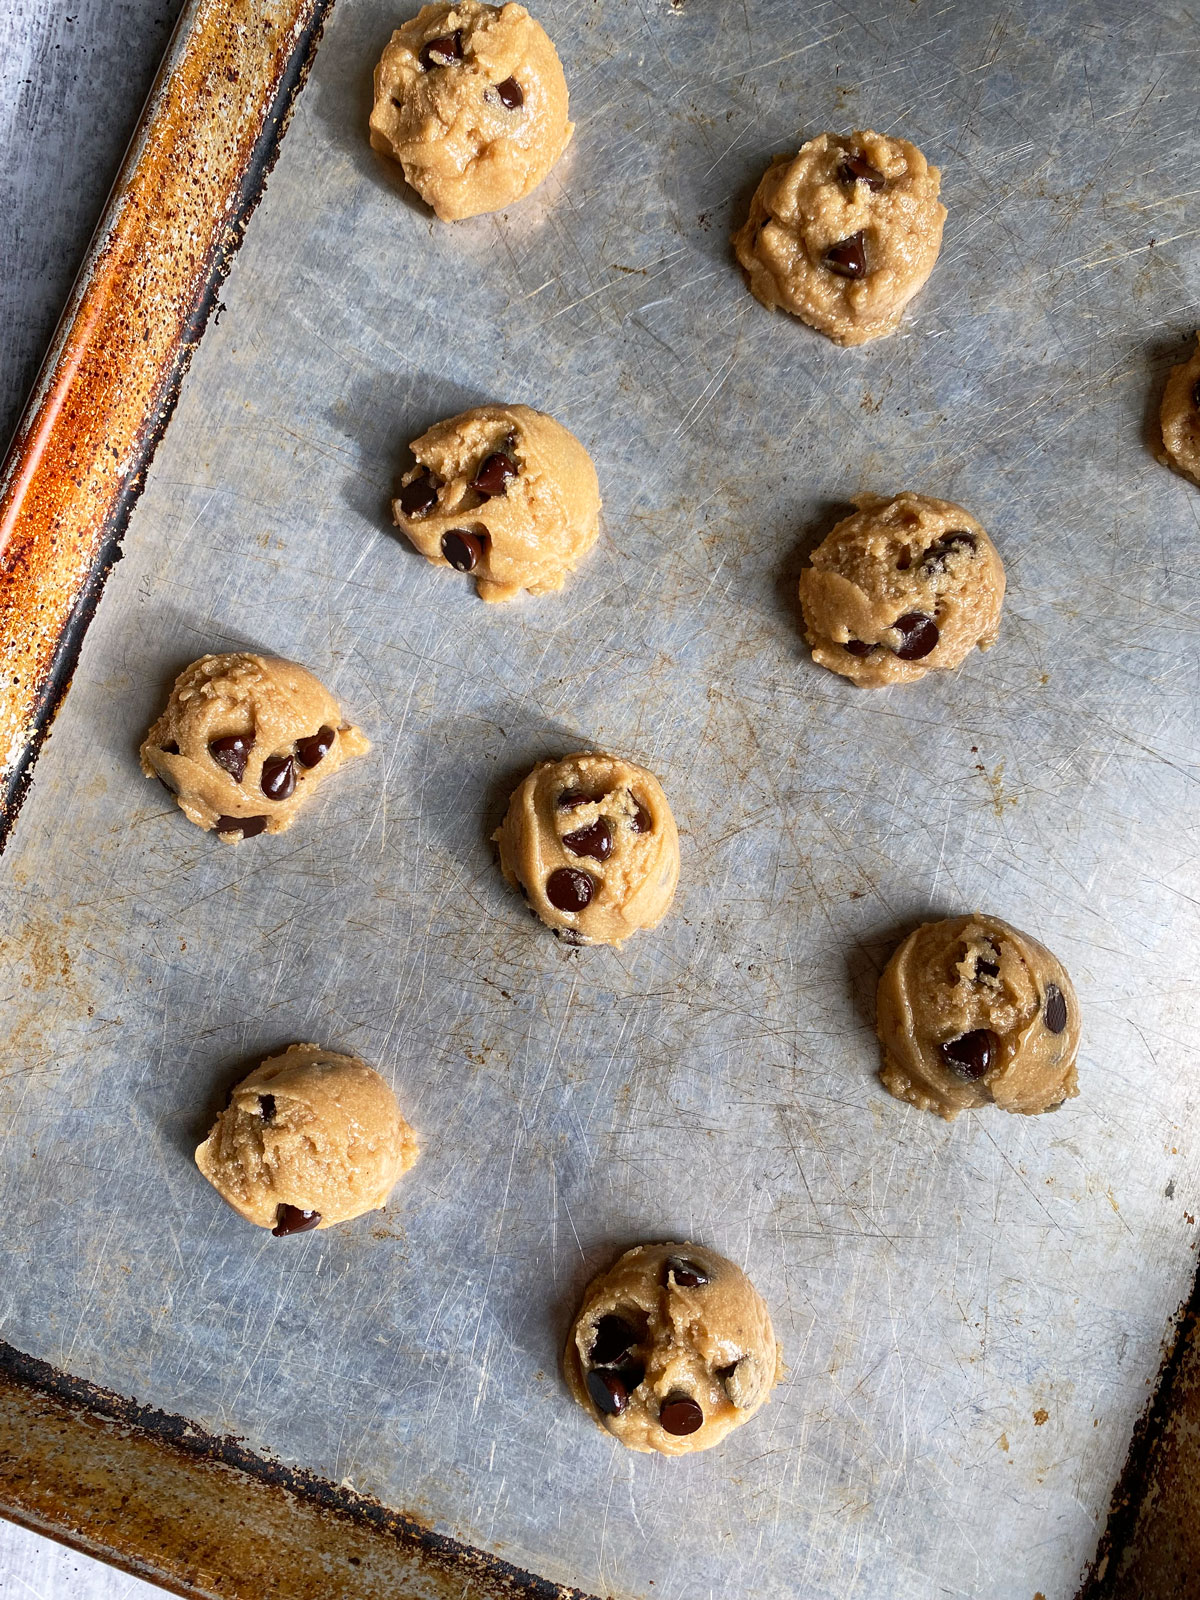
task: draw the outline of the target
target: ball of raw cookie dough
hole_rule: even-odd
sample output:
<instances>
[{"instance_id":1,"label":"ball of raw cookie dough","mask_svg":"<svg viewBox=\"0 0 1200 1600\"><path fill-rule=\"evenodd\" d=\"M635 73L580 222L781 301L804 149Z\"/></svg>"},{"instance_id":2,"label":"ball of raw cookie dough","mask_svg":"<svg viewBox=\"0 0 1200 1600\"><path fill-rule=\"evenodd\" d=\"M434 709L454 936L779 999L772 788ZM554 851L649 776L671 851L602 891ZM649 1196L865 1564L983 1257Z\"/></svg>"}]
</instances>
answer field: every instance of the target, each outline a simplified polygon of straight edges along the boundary
<instances>
[{"instance_id":1,"label":"ball of raw cookie dough","mask_svg":"<svg viewBox=\"0 0 1200 1600\"><path fill-rule=\"evenodd\" d=\"M473 574L479 595L486 601L505 601L524 589L535 595L559 589L598 538L601 500L596 472L587 451L567 429L549 416L521 405L486 405L439 422L410 445L418 466L406 473L392 511L397 525L429 562Z\"/></svg>"},{"instance_id":2,"label":"ball of raw cookie dough","mask_svg":"<svg viewBox=\"0 0 1200 1600\"><path fill-rule=\"evenodd\" d=\"M876 687L919 679L931 670L957 668L976 645L985 651L997 641L1006 576L998 553L980 524L958 505L907 492L889 499L867 494L855 497L856 513L838 523L811 556L811 566L800 575L799 592L807 638L815 661L863 686Z\"/></svg>"},{"instance_id":3,"label":"ball of raw cookie dough","mask_svg":"<svg viewBox=\"0 0 1200 1600\"><path fill-rule=\"evenodd\" d=\"M1177 365L1171 371L1163 395L1160 414L1161 429L1166 462L1185 477L1200 486L1200 333L1196 350L1187 362Z\"/></svg>"},{"instance_id":4,"label":"ball of raw cookie dough","mask_svg":"<svg viewBox=\"0 0 1200 1600\"><path fill-rule=\"evenodd\" d=\"M906 306L925 283L939 254L946 211L938 200L940 174L910 142L860 130L846 137L825 133L807 142L795 156L776 156L758 185L746 223L733 235L734 248L754 296L770 309L782 307L842 346L858 345L896 330Z\"/></svg>"},{"instance_id":5,"label":"ball of raw cookie dough","mask_svg":"<svg viewBox=\"0 0 1200 1600\"><path fill-rule=\"evenodd\" d=\"M743 1271L715 1252L687 1242L634 1247L590 1283L572 1327L564 1356L565 1377L574 1396L598 1424L632 1450L679 1455L710 1448L764 1405L780 1374L780 1356L767 1307Z\"/></svg>"},{"instance_id":6,"label":"ball of raw cookie dough","mask_svg":"<svg viewBox=\"0 0 1200 1600\"><path fill-rule=\"evenodd\" d=\"M567 943L579 945L618 945L637 931L655 927L667 913L677 885L680 861L676 824L657 778L640 766L604 753L580 753L536 766L512 795L504 821L495 833L504 877L524 894L532 910Z\"/></svg>"},{"instance_id":7,"label":"ball of raw cookie dough","mask_svg":"<svg viewBox=\"0 0 1200 1600\"><path fill-rule=\"evenodd\" d=\"M399 162L409 183L444 221L495 211L523 198L541 183L565 149L574 131L568 119L568 91L558 56L547 34L521 4L487 5L476 0L429 5L393 34L374 73L375 101L370 120L371 145Z\"/></svg>"},{"instance_id":8,"label":"ball of raw cookie dough","mask_svg":"<svg viewBox=\"0 0 1200 1600\"><path fill-rule=\"evenodd\" d=\"M1075 991L1063 967L1045 946L996 917L974 914L923 925L907 937L893 955L878 983L877 1030L884 1054L880 1077L892 1095L951 1120L961 1111L993 1103L1010 1112L1032 1114L1053 1110L1078 1093L1076 1058L1080 1035L1080 1011Z\"/></svg>"},{"instance_id":9,"label":"ball of raw cookie dough","mask_svg":"<svg viewBox=\"0 0 1200 1600\"><path fill-rule=\"evenodd\" d=\"M334 1225L382 1207L398 1178L414 1164L418 1153L416 1140L389 1087L378 1074L360 1059L323 1050L314 1044L294 1044L283 1054L266 1060L233 1089L230 1102L194 1155L199 1169L226 1202L245 1219L280 1236Z\"/></svg>"},{"instance_id":10,"label":"ball of raw cookie dough","mask_svg":"<svg viewBox=\"0 0 1200 1600\"><path fill-rule=\"evenodd\" d=\"M314 788L348 760L369 750L369 743L360 730L344 722L338 702L315 676L292 661L237 652L206 656L191 664L176 680L165 710L149 731L140 751L143 772L166 785L189 820L205 830L216 830L225 843L260 834L285 832Z\"/></svg>"}]
</instances>

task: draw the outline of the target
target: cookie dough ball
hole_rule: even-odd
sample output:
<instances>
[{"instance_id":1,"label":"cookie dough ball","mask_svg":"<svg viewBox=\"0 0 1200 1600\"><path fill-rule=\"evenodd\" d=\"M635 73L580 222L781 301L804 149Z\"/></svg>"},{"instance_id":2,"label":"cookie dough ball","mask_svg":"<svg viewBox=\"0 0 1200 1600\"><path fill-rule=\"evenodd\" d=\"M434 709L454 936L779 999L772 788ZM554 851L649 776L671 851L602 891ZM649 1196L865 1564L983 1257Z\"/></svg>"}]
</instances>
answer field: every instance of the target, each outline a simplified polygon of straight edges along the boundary
<instances>
[{"instance_id":1,"label":"cookie dough ball","mask_svg":"<svg viewBox=\"0 0 1200 1600\"><path fill-rule=\"evenodd\" d=\"M523 198L541 183L565 149L574 131L568 119L568 91L559 59L547 34L521 4L487 5L477 0L462 0L458 5L430 4L393 34L374 73L375 101L370 120L371 145L401 163L406 180L443 220L456 220L495 211Z\"/></svg>"},{"instance_id":2,"label":"cookie dough ball","mask_svg":"<svg viewBox=\"0 0 1200 1600\"><path fill-rule=\"evenodd\" d=\"M504 877L523 893L532 910L567 943L578 945L619 945L637 930L657 927L672 902L679 875L679 838L669 804L655 776L637 765L604 753L581 753L537 765L512 795L504 821L495 834Z\"/></svg>"},{"instance_id":3,"label":"cookie dough ball","mask_svg":"<svg viewBox=\"0 0 1200 1600\"><path fill-rule=\"evenodd\" d=\"M907 937L890 959L878 986L877 1030L883 1049L882 1083L894 1096L950 1120L961 1111L993 1103L1010 1112L1032 1114L1053 1110L1078 1093L1076 1058L1080 1035L1080 1013L1075 991L1063 967L1045 946L997 918L978 914L926 924Z\"/></svg>"},{"instance_id":4,"label":"cookie dough ball","mask_svg":"<svg viewBox=\"0 0 1200 1600\"><path fill-rule=\"evenodd\" d=\"M569 431L551 417L521 405L484 405L436 424L410 446L418 465L405 475L392 511L397 525L429 562L473 574L479 595L486 601L507 601L524 589L535 595L559 589L598 538L601 500L596 472L587 451Z\"/></svg>"},{"instance_id":5,"label":"cookie dough ball","mask_svg":"<svg viewBox=\"0 0 1200 1600\"><path fill-rule=\"evenodd\" d=\"M224 1200L245 1219L279 1236L332 1226L383 1206L397 1179L414 1164L418 1153L416 1139L385 1080L360 1059L323 1050L314 1044L295 1044L281 1055L266 1060L233 1089L230 1102L195 1155L199 1169Z\"/></svg>"},{"instance_id":6,"label":"cookie dough ball","mask_svg":"<svg viewBox=\"0 0 1200 1600\"><path fill-rule=\"evenodd\" d=\"M1188 361L1174 367L1169 377L1162 400L1160 416L1165 459L1169 465L1200 486L1200 335L1197 336L1197 350Z\"/></svg>"},{"instance_id":7,"label":"cookie dough ball","mask_svg":"<svg viewBox=\"0 0 1200 1600\"><path fill-rule=\"evenodd\" d=\"M190 665L176 680L166 707L141 745L141 766L147 777L156 777L175 794L177 804L191 822L231 843L264 832L285 832L314 788L347 761L371 748L360 730L344 722L338 703L314 675L292 661L238 652L204 657Z\"/></svg>"},{"instance_id":8,"label":"cookie dough ball","mask_svg":"<svg viewBox=\"0 0 1200 1600\"><path fill-rule=\"evenodd\" d=\"M743 1271L715 1252L687 1242L634 1247L589 1285L569 1336L563 1363L572 1394L597 1423L634 1451L679 1455L710 1448L764 1405L780 1374L780 1356L767 1307Z\"/></svg>"},{"instance_id":9,"label":"cookie dough ball","mask_svg":"<svg viewBox=\"0 0 1200 1600\"><path fill-rule=\"evenodd\" d=\"M853 499L858 512L838 523L814 553L798 584L806 635L815 661L863 686L876 687L917 680L931 670L957 668L976 645L985 651L997 641L1006 576L998 553L980 524L958 505L907 492L891 499L865 494Z\"/></svg>"},{"instance_id":10,"label":"cookie dough ball","mask_svg":"<svg viewBox=\"0 0 1200 1600\"><path fill-rule=\"evenodd\" d=\"M847 137L826 133L806 143L795 156L776 156L759 184L745 225L734 234L734 248L754 296L770 309L782 307L842 346L858 345L896 330L906 306L925 283L939 255L946 210L938 201L940 174L912 143L861 130Z\"/></svg>"}]
</instances>

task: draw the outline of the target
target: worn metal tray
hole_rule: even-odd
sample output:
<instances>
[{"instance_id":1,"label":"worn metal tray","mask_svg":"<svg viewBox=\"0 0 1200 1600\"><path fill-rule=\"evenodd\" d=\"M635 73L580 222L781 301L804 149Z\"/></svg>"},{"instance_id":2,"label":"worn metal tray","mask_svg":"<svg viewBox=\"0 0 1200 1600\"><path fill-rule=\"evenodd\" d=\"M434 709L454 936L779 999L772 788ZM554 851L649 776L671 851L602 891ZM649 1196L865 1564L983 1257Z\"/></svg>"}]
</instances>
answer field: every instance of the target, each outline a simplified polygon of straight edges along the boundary
<instances>
[{"instance_id":1,"label":"worn metal tray","mask_svg":"<svg viewBox=\"0 0 1200 1600\"><path fill-rule=\"evenodd\" d=\"M0 872L0 983L7 1039L0 1076L0 1332L27 1356L406 1513L451 1538L589 1595L1060 1598L1075 1593L1195 1264L1200 1086L1192 1063L1196 954L1197 491L1153 461L1146 418L1197 317L1195 58L1183 9L1015 4L1002 13L891 0L858 6L541 0L570 82L576 141L541 191L508 214L437 225L366 145L371 68L399 13L383 0L338 0L270 181L157 454ZM587 1276L630 1242L660 1236L700 1238L743 1262L772 1306L789 1376L764 1414L708 1455L676 1463L624 1455L572 1406L557 1371L567 1320ZM874 1079L873 983L897 937L917 920L980 906L1031 929L1065 959L1086 1010L1080 1097L1050 1119L966 1116L950 1127L889 1100ZM766 159L825 127L902 131L941 167L949 221L937 271L896 337L848 354L750 300L727 243ZM994 535L1010 574L1001 644L952 675L884 694L857 691L807 661L792 599L802 559L851 493L903 486L962 501ZM495 609L419 559L390 528L386 502L407 441L440 415L495 397L550 410L592 450L606 501L601 545L560 596ZM335 1231L278 1242L250 1231L199 1178L190 1155L230 1082L266 1051L311 1038L379 1063L420 1133L424 1157L382 1214ZM201 652L246 646L292 655L321 673L375 742L288 835L227 848L193 830L137 771L136 745L179 668ZM564 949L534 925L496 872L488 839L512 782L537 758L594 742L658 772L681 823L684 873L674 915L618 952Z\"/></svg>"}]
</instances>

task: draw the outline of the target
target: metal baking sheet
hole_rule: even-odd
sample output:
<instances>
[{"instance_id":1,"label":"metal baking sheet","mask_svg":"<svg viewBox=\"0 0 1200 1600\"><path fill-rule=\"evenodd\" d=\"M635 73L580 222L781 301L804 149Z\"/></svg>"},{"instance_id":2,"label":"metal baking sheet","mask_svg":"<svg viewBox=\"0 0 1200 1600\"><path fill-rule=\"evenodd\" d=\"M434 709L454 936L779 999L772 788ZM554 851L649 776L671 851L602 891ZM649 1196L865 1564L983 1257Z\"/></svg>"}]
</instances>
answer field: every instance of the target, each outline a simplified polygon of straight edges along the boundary
<instances>
[{"instance_id":1,"label":"metal baking sheet","mask_svg":"<svg viewBox=\"0 0 1200 1600\"><path fill-rule=\"evenodd\" d=\"M365 144L371 67L399 15L377 0L338 0L269 188L194 364L0 873L0 983L8 1040L0 1073L0 1328L19 1349L370 1494L558 1582L617 1596L1067 1597L1089 1557L1169 1323L1195 1272L1200 1090L1191 1064L1196 966L1196 491L1152 460L1148 418L1197 316L1195 53L1183 10L1014 6L995 16L926 4L540 4L572 86L576 142L541 192L507 214L449 227L434 223ZM566 1322L587 1276L632 1241L662 1236L700 1238L742 1261L772 1305L789 1372L771 1407L710 1454L680 1463L625 1455L570 1404L557 1372ZM1049 1119L968 1116L949 1127L889 1100L874 1080L872 988L894 940L917 920L979 905L1030 929L1064 957L1086 1010L1080 1098ZM768 157L829 126L903 132L942 168L949 216L943 260L899 335L851 354L754 304L732 264L727 237ZM807 661L792 601L799 565L851 493L905 486L962 501L997 539L1011 581L1001 644L951 677L884 694L858 692ZM593 451L606 499L602 543L561 596L495 609L415 556L388 525L387 498L407 440L441 415L493 397L532 403L562 418ZM189 1156L231 1081L269 1049L309 1037L378 1062L420 1132L424 1156L384 1214L284 1243L250 1231L209 1192ZM178 669L200 652L249 645L295 656L323 674L376 744L288 835L228 849L193 830L137 771L136 744ZM488 841L511 785L535 759L586 744L614 747L660 774L681 824L684 874L674 916L619 952L564 949L538 930L497 874Z\"/></svg>"}]
</instances>

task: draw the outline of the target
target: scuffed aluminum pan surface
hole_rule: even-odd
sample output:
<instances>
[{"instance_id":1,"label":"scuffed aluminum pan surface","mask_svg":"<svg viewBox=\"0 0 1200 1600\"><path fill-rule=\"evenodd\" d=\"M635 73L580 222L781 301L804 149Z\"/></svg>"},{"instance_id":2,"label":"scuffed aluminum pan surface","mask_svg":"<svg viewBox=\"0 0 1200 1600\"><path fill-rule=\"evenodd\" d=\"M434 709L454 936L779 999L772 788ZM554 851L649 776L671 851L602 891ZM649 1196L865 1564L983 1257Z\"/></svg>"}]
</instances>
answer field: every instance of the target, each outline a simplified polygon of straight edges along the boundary
<instances>
[{"instance_id":1,"label":"scuffed aluminum pan surface","mask_svg":"<svg viewBox=\"0 0 1200 1600\"><path fill-rule=\"evenodd\" d=\"M340 0L268 190L195 362L1 872L0 977L9 1040L0 1074L0 1331L18 1348L366 1491L547 1576L605 1596L1068 1597L1093 1546L1172 1313L1192 1282L1200 1198L1195 1027L1197 491L1152 460L1146 419L1197 318L1195 48L1181 8L869 5L543 3L572 88L575 145L540 192L507 215L435 224L365 143L371 67L403 9ZM625 1455L570 1404L557 1370L566 1323L588 1275L633 1241L661 1237L701 1239L742 1262L772 1305L789 1372L770 1407L713 1453L682 1463ZM918 920L981 906L1030 930L1066 961L1086 1011L1080 1098L1049 1119L967 1115L950 1127L889 1100L874 1079L873 984L898 935ZM767 159L819 131L865 126L911 137L941 169L949 215L942 261L898 336L852 354L759 307L743 289L727 240ZM1001 644L951 677L871 695L818 670L801 644L792 595L802 559L854 492L906 487L961 501L987 526L1008 564ZM437 417L490 398L548 409L593 451L606 500L602 543L561 596L494 609L416 556L389 526L386 501L407 442ZM385 1214L281 1242L247 1228L203 1183L190 1157L230 1082L269 1050L299 1038L363 1054L392 1080L424 1150ZM376 743L286 836L226 848L191 828L137 771L136 746L177 671L196 654L247 645L294 656L324 676ZM683 877L674 915L618 952L561 948L502 883L488 841L509 789L534 760L583 744L609 746L659 773L682 826Z\"/></svg>"}]
</instances>

